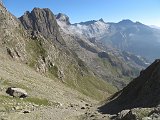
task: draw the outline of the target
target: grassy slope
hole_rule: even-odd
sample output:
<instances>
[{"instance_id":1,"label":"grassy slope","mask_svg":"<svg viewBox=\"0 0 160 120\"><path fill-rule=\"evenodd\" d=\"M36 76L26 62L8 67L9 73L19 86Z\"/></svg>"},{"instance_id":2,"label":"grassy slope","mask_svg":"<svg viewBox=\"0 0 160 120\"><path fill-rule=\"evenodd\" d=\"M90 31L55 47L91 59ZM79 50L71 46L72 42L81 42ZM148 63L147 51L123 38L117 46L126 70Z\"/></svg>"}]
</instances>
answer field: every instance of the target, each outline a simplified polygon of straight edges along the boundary
<instances>
[{"instance_id":1,"label":"grassy slope","mask_svg":"<svg viewBox=\"0 0 160 120\"><path fill-rule=\"evenodd\" d=\"M64 81L66 85L77 90L82 93L88 96L94 98L92 99L101 100L99 101L106 99L108 96L116 91L116 88L114 87L110 84L106 82L105 82L99 78L95 77L97 76L92 75L88 72L88 68L85 65L77 56L73 54L69 57L75 57L73 58L77 61L74 61L70 58L66 58L68 57L63 54L60 54L54 62L55 66L49 67L47 72L46 75L52 79L58 78L58 74L57 76L58 71L58 67L63 67L65 73L65 77L63 81ZM33 67L36 66L38 60L40 55L41 56L46 57L49 52L47 49L49 47L45 46L45 45L49 44L45 42L48 42L42 39L38 39L36 40L31 40L27 42L26 49L31 55L33 57L31 57L29 62L29 66ZM66 59L69 59L67 62ZM52 51L54 52L53 49ZM86 75L81 75L84 74ZM71 60L71 64L70 62ZM60 79L59 81L61 81ZM82 72L84 73L81 73Z\"/></svg>"},{"instance_id":2,"label":"grassy slope","mask_svg":"<svg viewBox=\"0 0 160 120\"><path fill-rule=\"evenodd\" d=\"M14 61L7 60L6 58L0 57L0 89L1 87L0 95L0 99L5 101L5 99L7 100L12 99L12 97L10 98L5 92L6 88L10 86L19 87L23 88L24 89L28 92L30 99L27 99L27 101L36 103L37 102L37 104L42 103L46 104L48 102L46 101L56 102L60 102L64 104L66 104L72 101L74 103L75 101L79 101L79 98L88 98L77 92L72 90L59 82L55 82L55 81L40 74L34 71L34 70L23 64L18 63ZM7 101L5 102L9 102L11 101Z\"/></svg>"}]
</instances>

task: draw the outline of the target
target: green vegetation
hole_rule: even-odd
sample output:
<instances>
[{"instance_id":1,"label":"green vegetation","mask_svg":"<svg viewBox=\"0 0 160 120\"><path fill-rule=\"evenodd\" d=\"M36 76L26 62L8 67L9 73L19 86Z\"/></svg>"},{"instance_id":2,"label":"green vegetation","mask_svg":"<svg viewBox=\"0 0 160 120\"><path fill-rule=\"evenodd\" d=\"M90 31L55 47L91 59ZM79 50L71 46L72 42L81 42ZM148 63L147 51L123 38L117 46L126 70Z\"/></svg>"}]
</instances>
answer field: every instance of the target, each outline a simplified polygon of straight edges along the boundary
<instances>
[{"instance_id":1,"label":"green vegetation","mask_svg":"<svg viewBox=\"0 0 160 120\"><path fill-rule=\"evenodd\" d=\"M116 67L112 66L110 62L108 60L104 59L99 59L100 63L101 61L103 66L104 66L112 72L112 74L116 76L121 72L118 68L119 67Z\"/></svg>"},{"instance_id":2,"label":"green vegetation","mask_svg":"<svg viewBox=\"0 0 160 120\"><path fill-rule=\"evenodd\" d=\"M0 84L0 85L7 86L9 86L21 88L26 90L29 91L30 89L26 86L20 83L12 82L8 81L10 80L5 80L2 78L1 77Z\"/></svg>"},{"instance_id":3,"label":"green vegetation","mask_svg":"<svg viewBox=\"0 0 160 120\"><path fill-rule=\"evenodd\" d=\"M109 95L115 92L116 92L116 88L115 88L110 84L104 81L91 76L85 76L83 77L78 77L77 80L78 78L77 82L79 86L78 85L77 89L84 94L93 98L97 100L102 100L106 98L108 94Z\"/></svg>"},{"instance_id":4,"label":"green vegetation","mask_svg":"<svg viewBox=\"0 0 160 120\"><path fill-rule=\"evenodd\" d=\"M85 72L88 72L88 69L83 61L79 58L77 58L78 64Z\"/></svg>"},{"instance_id":5,"label":"green vegetation","mask_svg":"<svg viewBox=\"0 0 160 120\"><path fill-rule=\"evenodd\" d=\"M25 103L29 102L27 103L33 103L37 105L41 105L46 106L52 105L51 104L48 100L43 98L29 97L22 100L20 98L16 98L9 96L0 95L0 101L1 103L6 102L16 101L18 103L27 102Z\"/></svg>"},{"instance_id":6,"label":"green vegetation","mask_svg":"<svg viewBox=\"0 0 160 120\"><path fill-rule=\"evenodd\" d=\"M4 113L5 112L10 112L13 107L17 105L17 103L21 103L22 102L21 99L17 98L14 98L10 96L0 95L0 109L2 109Z\"/></svg>"},{"instance_id":7,"label":"green vegetation","mask_svg":"<svg viewBox=\"0 0 160 120\"><path fill-rule=\"evenodd\" d=\"M140 120L144 117L148 116L151 111L150 109L141 109L137 111L136 112L137 116L139 120Z\"/></svg>"},{"instance_id":8,"label":"green vegetation","mask_svg":"<svg viewBox=\"0 0 160 120\"><path fill-rule=\"evenodd\" d=\"M51 105L49 101L46 99L44 99L40 98L42 99L38 98L32 97L34 98L30 97L27 97L29 98L24 99L24 101L32 103L39 105L47 106Z\"/></svg>"},{"instance_id":9,"label":"green vegetation","mask_svg":"<svg viewBox=\"0 0 160 120\"><path fill-rule=\"evenodd\" d=\"M68 85L73 88L77 90L85 95L86 95L96 100L100 100L101 101L105 99L110 95L113 93L114 93L118 90L110 84L100 79L95 78L97 77L89 76L83 76L79 75L78 74L77 79L76 81L72 80L67 81L67 85Z\"/></svg>"},{"instance_id":10,"label":"green vegetation","mask_svg":"<svg viewBox=\"0 0 160 120\"><path fill-rule=\"evenodd\" d=\"M58 78L58 67L56 66L52 66L48 68L48 69L51 74L52 75L53 75Z\"/></svg>"},{"instance_id":11,"label":"green vegetation","mask_svg":"<svg viewBox=\"0 0 160 120\"><path fill-rule=\"evenodd\" d=\"M35 40L29 40L31 41L27 42L26 49L32 56L31 55L32 59L31 57L29 64L30 67L34 67L37 62L38 58L41 57L45 58L47 56L47 52L46 51L43 47L42 44L42 40L41 39L37 39Z\"/></svg>"},{"instance_id":12,"label":"green vegetation","mask_svg":"<svg viewBox=\"0 0 160 120\"><path fill-rule=\"evenodd\" d=\"M16 110L20 110L25 108L27 104L28 106L29 104L30 103L35 104L39 106L43 105L44 106L48 106L52 105L52 103L46 99L42 98L29 97L24 99L17 98L9 96L1 95L0 96L0 112L5 111L3 112L8 112L12 111L13 108L16 108ZM17 107L18 106L20 107Z\"/></svg>"}]
</instances>

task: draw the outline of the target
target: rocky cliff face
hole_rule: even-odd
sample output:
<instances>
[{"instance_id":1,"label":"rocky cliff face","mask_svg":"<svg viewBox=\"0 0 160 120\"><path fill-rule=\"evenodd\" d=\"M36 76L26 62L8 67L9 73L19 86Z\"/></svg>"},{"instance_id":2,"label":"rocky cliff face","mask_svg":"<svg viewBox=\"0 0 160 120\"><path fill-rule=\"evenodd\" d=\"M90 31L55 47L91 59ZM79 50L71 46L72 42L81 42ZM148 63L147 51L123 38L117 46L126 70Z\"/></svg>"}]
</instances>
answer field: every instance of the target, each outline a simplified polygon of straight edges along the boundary
<instances>
[{"instance_id":1,"label":"rocky cliff face","mask_svg":"<svg viewBox=\"0 0 160 120\"><path fill-rule=\"evenodd\" d=\"M31 12L31 13L27 11L23 16L19 18L19 19L23 25L25 29L39 32L46 38L48 39L52 39L53 42L58 42L63 45L65 44L65 43L61 37L61 35L59 33L58 27L54 14L48 9L47 8L45 9L34 8Z\"/></svg>"},{"instance_id":2,"label":"rocky cliff face","mask_svg":"<svg viewBox=\"0 0 160 120\"><path fill-rule=\"evenodd\" d=\"M108 103L101 108L100 109L105 112L108 113L117 113L121 111L122 110L127 109L140 108L155 107L159 105L160 101L160 94L159 96L160 88L159 90L160 86L160 60L158 59L157 59L145 70L141 71L140 76L135 79L128 85L123 89L114 95L113 96Z\"/></svg>"}]
</instances>

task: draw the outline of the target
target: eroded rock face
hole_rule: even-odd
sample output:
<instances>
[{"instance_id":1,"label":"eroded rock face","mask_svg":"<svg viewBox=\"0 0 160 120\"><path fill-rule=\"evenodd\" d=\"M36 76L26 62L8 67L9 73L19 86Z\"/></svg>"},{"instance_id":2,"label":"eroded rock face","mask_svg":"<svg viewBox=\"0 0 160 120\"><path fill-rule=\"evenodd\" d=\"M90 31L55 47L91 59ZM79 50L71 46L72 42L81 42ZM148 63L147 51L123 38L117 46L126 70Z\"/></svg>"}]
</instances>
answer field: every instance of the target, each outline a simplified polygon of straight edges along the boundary
<instances>
[{"instance_id":1,"label":"eroded rock face","mask_svg":"<svg viewBox=\"0 0 160 120\"><path fill-rule=\"evenodd\" d=\"M26 98L28 95L26 91L20 88L9 87L6 91L6 93L10 95L11 96L21 98Z\"/></svg>"},{"instance_id":2,"label":"eroded rock face","mask_svg":"<svg viewBox=\"0 0 160 120\"><path fill-rule=\"evenodd\" d=\"M58 27L55 16L54 15L51 11L51 10L47 8L43 9L38 8L34 8L31 12L27 11L24 15L19 18L19 19L23 25L25 29L30 30L37 31L41 33L45 38L49 38L53 40L55 43L55 41L65 45L65 43L62 38L59 32Z\"/></svg>"}]
</instances>

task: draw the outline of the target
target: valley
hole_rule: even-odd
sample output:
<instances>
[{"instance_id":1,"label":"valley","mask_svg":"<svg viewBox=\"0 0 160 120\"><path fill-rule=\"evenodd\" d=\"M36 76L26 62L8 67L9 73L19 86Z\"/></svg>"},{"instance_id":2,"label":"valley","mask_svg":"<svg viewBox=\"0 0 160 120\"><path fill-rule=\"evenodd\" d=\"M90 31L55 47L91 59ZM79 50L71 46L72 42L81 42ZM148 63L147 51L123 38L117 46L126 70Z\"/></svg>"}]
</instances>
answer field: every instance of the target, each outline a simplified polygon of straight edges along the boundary
<instances>
[{"instance_id":1,"label":"valley","mask_svg":"<svg viewBox=\"0 0 160 120\"><path fill-rule=\"evenodd\" d=\"M151 27L138 22L133 22L129 20L123 20L117 23L106 22L102 19L71 24L69 16L59 12L56 16L49 8L41 8L35 7L30 11L26 11L23 15L18 18L8 11L6 7L0 2L0 120L159 120L159 65L158 52L160 48L159 39L160 30Z\"/></svg>"}]
</instances>

